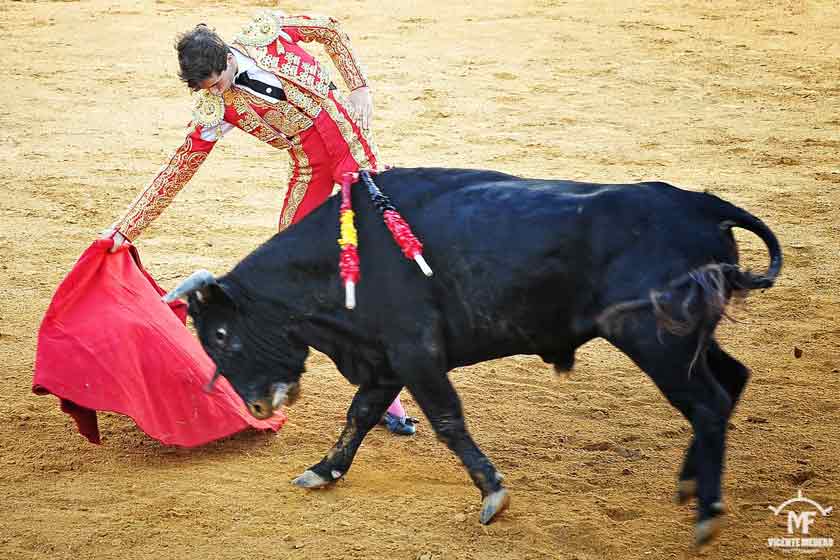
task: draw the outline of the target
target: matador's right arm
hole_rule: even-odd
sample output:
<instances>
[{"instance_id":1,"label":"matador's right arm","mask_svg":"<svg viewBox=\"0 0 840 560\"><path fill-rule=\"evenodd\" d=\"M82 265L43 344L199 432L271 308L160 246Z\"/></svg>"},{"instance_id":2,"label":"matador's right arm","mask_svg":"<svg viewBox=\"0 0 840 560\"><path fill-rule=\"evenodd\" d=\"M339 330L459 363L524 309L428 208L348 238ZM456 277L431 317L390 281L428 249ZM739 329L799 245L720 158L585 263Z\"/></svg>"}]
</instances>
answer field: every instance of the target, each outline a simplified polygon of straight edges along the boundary
<instances>
[{"instance_id":1,"label":"matador's right arm","mask_svg":"<svg viewBox=\"0 0 840 560\"><path fill-rule=\"evenodd\" d=\"M196 172L216 143L216 133L210 134L200 125L193 125L193 129L171 158L147 188L140 192L121 217L112 224L111 229L120 233L130 241L136 239L148 225L156 219L171 202L179 191L183 188Z\"/></svg>"}]
</instances>

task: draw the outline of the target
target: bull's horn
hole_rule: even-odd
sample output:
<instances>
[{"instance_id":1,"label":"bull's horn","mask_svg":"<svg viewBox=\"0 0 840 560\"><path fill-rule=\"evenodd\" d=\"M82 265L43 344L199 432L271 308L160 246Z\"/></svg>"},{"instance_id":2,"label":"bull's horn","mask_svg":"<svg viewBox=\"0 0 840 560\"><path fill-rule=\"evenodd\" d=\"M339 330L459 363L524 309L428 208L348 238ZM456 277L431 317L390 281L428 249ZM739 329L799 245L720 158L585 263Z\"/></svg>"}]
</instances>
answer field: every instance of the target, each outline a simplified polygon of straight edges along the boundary
<instances>
[{"instance_id":1,"label":"bull's horn","mask_svg":"<svg viewBox=\"0 0 840 560\"><path fill-rule=\"evenodd\" d=\"M214 374L209 382L205 385L203 389L205 393L211 393L217 380L221 374L221 370L217 367Z\"/></svg>"},{"instance_id":2,"label":"bull's horn","mask_svg":"<svg viewBox=\"0 0 840 560\"><path fill-rule=\"evenodd\" d=\"M169 303L175 300L189 295L210 285L216 284L216 280L212 273L206 270L199 270L192 274L175 288L163 297L164 303Z\"/></svg>"}]
</instances>

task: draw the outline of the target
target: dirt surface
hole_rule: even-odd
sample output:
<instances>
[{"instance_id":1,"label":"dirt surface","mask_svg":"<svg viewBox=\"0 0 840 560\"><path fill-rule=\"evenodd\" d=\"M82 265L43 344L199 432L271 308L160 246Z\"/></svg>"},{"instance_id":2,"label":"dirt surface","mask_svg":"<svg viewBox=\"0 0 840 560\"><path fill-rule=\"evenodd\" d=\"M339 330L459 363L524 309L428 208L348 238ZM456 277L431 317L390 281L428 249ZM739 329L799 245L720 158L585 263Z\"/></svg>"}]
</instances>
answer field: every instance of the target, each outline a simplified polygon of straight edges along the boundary
<instances>
[{"instance_id":1,"label":"dirt surface","mask_svg":"<svg viewBox=\"0 0 840 560\"><path fill-rule=\"evenodd\" d=\"M55 287L99 230L107 226L180 143L189 117L189 96L176 77L173 36L199 22L209 22L228 38L258 5L229 2L0 2L5 95L0 103L0 398L0 559L316 558L563 558L582 560L691 557L693 510L671 504L676 472L690 434L687 424L628 359L602 341L580 349L576 371L562 380L537 358L520 355L453 372L474 437L505 475L513 507L488 528L478 525L479 496L457 461L423 422L415 438L395 438L379 428L369 435L347 479L328 491L302 492L288 482L323 455L339 432L353 390L322 355L314 355L304 380L304 395L278 436L249 433L193 450L166 448L142 434L126 416L100 414L104 445L95 447L79 436L54 399L29 393L37 329ZM709 2L327 2L284 4L285 10L330 14L342 19L371 75L376 96L376 128L383 159L395 164L490 168L531 176L619 182L656 179L719 195L761 216L782 239L787 263L776 288L752 296L719 333L725 347L753 369L752 381L732 422L725 487L729 525L718 541L699 554L710 559L775 557L765 539L786 534L786 522L766 509L796 495L797 487L824 505L840 507L838 387L840 200L840 5L833 1ZM166 214L137 242L147 267L166 288L198 267L224 272L274 231L287 174L286 156L240 132L227 136ZM767 266L763 246L747 234L739 236L744 260L759 270ZM840 538L837 520L819 518L811 535Z\"/></svg>"}]
</instances>

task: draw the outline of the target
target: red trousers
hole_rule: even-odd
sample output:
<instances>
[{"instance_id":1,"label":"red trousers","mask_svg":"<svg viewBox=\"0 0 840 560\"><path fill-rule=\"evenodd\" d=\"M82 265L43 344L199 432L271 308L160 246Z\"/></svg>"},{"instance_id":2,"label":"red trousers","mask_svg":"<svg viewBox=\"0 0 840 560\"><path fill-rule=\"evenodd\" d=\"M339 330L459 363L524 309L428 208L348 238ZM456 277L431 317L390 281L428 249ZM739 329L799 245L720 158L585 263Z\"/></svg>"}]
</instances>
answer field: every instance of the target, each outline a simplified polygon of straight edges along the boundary
<instances>
[{"instance_id":1,"label":"red trousers","mask_svg":"<svg viewBox=\"0 0 840 560\"><path fill-rule=\"evenodd\" d=\"M342 102L331 92L328 98L323 101L322 110L316 118L313 125L292 139L293 146L291 150L292 170L278 225L281 231L290 225L299 221L325 201L331 194L336 183L340 183L344 173L377 167L377 153L368 131L361 130L353 120Z\"/></svg>"}]
</instances>

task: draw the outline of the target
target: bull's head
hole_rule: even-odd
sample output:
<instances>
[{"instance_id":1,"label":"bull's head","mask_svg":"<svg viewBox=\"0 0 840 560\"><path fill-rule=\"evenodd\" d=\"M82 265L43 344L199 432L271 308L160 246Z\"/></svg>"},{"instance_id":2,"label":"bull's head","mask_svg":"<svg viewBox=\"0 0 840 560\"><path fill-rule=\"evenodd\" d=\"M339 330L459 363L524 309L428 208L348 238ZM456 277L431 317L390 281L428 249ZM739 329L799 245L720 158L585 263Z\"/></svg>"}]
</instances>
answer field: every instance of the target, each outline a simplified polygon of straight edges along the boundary
<instances>
[{"instance_id":1,"label":"bull's head","mask_svg":"<svg viewBox=\"0 0 840 560\"><path fill-rule=\"evenodd\" d=\"M209 271L203 270L193 274L163 298L167 302L184 297L188 298L188 311L193 320L200 342L218 369L210 385L220 373L225 377L243 400L252 415L260 419L268 418L283 404L292 404L299 394L299 380L303 370L308 348L302 344L293 344L287 321L268 310L272 305L242 297L235 300L223 279L218 281Z\"/></svg>"}]
</instances>

